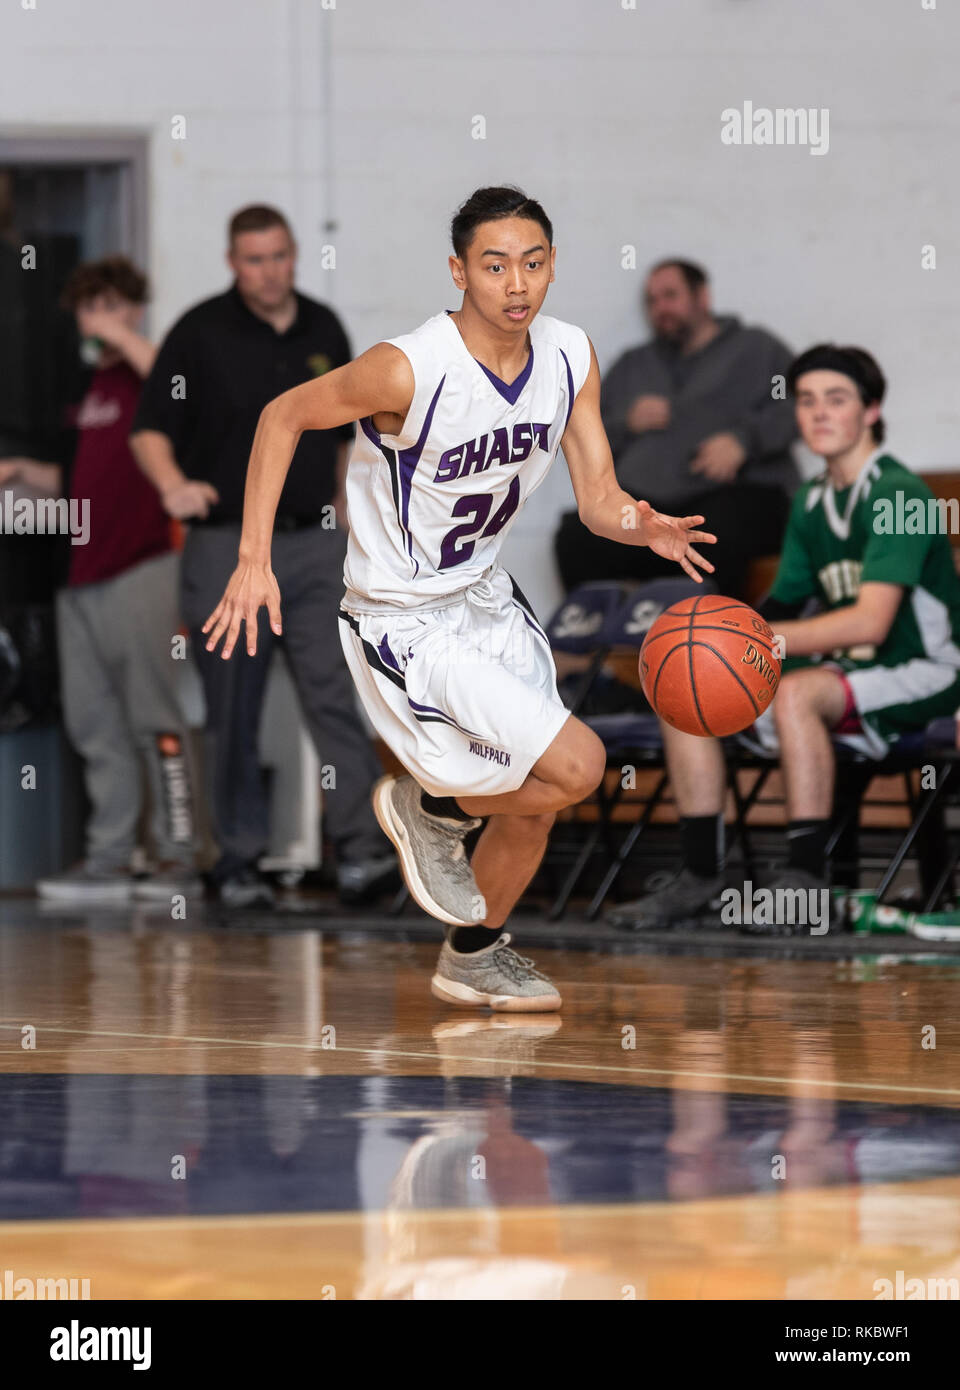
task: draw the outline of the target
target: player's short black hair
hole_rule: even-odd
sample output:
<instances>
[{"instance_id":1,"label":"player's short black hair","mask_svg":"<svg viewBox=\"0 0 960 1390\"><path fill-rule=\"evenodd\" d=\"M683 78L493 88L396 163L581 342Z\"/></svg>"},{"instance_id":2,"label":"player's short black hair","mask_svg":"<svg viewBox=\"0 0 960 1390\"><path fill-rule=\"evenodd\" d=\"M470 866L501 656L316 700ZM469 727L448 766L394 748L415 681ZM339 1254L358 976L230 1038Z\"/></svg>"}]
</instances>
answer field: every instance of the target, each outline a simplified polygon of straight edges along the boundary
<instances>
[{"instance_id":1,"label":"player's short black hair","mask_svg":"<svg viewBox=\"0 0 960 1390\"><path fill-rule=\"evenodd\" d=\"M484 222L515 216L537 221L547 237L548 248L553 246L553 231L552 224L541 204L513 185L478 188L459 208L452 219L450 230L455 256L462 257L471 243L476 227Z\"/></svg>"},{"instance_id":2,"label":"player's short black hair","mask_svg":"<svg viewBox=\"0 0 960 1390\"><path fill-rule=\"evenodd\" d=\"M675 268L680 272L691 292L695 292L708 284L708 276L705 270L697 264L687 260L675 258L667 258L657 263L651 269L649 275L668 268Z\"/></svg>"},{"instance_id":3,"label":"player's short black hair","mask_svg":"<svg viewBox=\"0 0 960 1390\"><path fill-rule=\"evenodd\" d=\"M814 346L798 356L789 367L786 380L789 391L795 396L797 381L802 374L817 370L836 371L849 377L857 387L862 403L866 406L883 402L886 389L886 380L876 360L864 349L854 346L840 346L830 343L823 343ZM874 443L881 444L885 436L885 425L881 416L871 427Z\"/></svg>"}]
</instances>

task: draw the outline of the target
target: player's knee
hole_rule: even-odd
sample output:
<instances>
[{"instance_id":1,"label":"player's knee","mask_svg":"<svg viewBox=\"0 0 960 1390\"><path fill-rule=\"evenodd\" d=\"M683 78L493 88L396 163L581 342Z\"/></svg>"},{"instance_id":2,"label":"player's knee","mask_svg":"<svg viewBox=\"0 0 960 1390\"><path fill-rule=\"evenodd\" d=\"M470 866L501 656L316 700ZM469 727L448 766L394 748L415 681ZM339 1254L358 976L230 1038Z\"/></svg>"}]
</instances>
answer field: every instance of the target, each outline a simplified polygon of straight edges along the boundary
<instances>
[{"instance_id":1,"label":"player's knee","mask_svg":"<svg viewBox=\"0 0 960 1390\"><path fill-rule=\"evenodd\" d=\"M775 719L780 723L794 717L798 711L811 707L815 701L815 682L810 679L811 673L807 671L797 671L784 675L779 684L773 706Z\"/></svg>"},{"instance_id":2,"label":"player's knee","mask_svg":"<svg viewBox=\"0 0 960 1390\"><path fill-rule=\"evenodd\" d=\"M552 748L545 766L538 767L538 775L551 784L562 796L564 805L574 805L590 796L602 779L606 765L606 755L603 743L593 731L579 720L570 718Z\"/></svg>"},{"instance_id":3,"label":"player's knee","mask_svg":"<svg viewBox=\"0 0 960 1390\"><path fill-rule=\"evenodd\" d=\"M600 784L606 769L606 753L603 743L593 731L588 729L584 731L589 737L583 739L574 762L570 791L573 801L580 801L591 795Z\"/></svg>"}]
</instances>

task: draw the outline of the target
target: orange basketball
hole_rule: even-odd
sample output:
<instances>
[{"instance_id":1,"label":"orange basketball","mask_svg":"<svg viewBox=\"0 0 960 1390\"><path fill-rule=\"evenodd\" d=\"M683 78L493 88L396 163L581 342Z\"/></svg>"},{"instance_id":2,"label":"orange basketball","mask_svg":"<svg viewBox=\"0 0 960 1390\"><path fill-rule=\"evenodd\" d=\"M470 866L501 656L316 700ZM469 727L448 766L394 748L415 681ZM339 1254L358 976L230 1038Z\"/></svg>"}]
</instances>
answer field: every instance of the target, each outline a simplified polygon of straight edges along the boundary
<instances>
[{"instance_id":1,"label":"orange basketball","mask_svg":"<svg viewBox=\"0 0 960 1390\"><path fill-rule=\"evenodd\" d=\"M649 629L640 652L639 665L643 691L656 713L671 726L698 736L728 736L749 727L770 705L778 687L781 666L771 628L749 605L718 595L703 595L684 599L668 608Z\"/></svg>"}]
</instances>

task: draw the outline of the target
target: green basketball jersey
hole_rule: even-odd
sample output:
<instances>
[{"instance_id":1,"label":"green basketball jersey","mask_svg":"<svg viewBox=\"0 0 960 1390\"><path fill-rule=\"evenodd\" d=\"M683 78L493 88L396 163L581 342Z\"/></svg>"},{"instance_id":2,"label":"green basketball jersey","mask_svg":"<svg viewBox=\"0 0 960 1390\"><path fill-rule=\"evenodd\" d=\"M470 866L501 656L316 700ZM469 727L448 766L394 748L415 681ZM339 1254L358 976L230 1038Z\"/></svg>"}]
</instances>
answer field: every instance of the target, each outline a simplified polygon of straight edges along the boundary
<instances>
[{"instance_id":1,"label":"green basketball jersey","mask_svg":"<svg viewBox=\"0 0 960 1390\"><path fill-rule=\"evenodd\" d=\"M772 597L794 605L816 596L830 610L853 604L863 582L882 582L904 586L904 594L888 636L879 648L856 648L845 654L856 665L894 667L921 657L956 668L960 667L960 584L947 531L958 523L943 502L939 503L925 483L890 455L877 452L867 461L853 486L836 492L826 473L802 486L794 498Z\"/></svg>"}]
</instances>

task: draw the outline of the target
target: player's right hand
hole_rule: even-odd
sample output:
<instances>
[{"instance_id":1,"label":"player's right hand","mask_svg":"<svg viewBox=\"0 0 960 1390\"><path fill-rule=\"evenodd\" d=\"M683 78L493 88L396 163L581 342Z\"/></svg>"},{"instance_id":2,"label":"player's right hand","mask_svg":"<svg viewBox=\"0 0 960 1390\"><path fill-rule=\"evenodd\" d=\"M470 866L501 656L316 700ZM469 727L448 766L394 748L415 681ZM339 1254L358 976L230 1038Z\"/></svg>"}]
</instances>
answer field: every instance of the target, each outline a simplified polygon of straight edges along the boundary
<instances>
[{"instance_id":1,"label":"player's right hand","mask_svg":"<svg viewBox=\"0 0 960 1390\"><path fill-rule=\"evenodd\" d=\"M226 633L221 655L224 660L229 659L237 642L241 623L245 625L247 654L256 655L257 637L257 615L262 605L267 607L272 631L278 636L282 635L282 629L279 588L269 563L259 564L241 560L231 578L221 600L203 625L202 632L210 634L205 649L211 653Z\"/></svg>"},{"instance_id":2,"label":"player's right hand","mask_svg":"<svg viewBox=\"0 0 960 1390\"><path fill-rule=\"evenodd\" d=\"M644 499L636 502L636 522L642 541L659 555L679 564L690 578L698 583L702 583L702 575L698 574L694 564L710 574L715 572L715 566L699 554L692 543L716 544L716 535L696 529L706 520L701 514L678 518L659 513Z\"/></svg>"}]
</instances>

